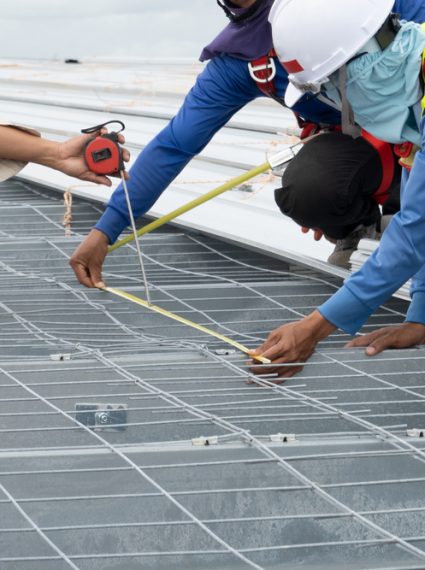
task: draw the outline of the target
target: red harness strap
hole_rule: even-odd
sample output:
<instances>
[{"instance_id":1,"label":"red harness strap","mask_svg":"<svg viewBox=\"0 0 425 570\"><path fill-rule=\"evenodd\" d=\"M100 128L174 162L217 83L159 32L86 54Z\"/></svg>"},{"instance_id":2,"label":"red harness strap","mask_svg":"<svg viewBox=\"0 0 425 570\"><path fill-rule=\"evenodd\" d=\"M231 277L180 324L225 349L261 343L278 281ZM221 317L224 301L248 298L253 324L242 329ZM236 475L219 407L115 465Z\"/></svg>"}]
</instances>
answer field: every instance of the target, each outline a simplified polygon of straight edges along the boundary
<instances>
[{"instance_id":1,"label":"red harness strap","mask_svg":"<svg viewBox=\"0 0 425 570\"><path fill-rule=\"evenodd\" d=\"M399 157L399 164L408 171L412 169L414 159L419 148L418 146L411 142L405 142L398 144L394 145L394 152L397 157Z\"/></svg>"},{"instance_id":2,"label":"red harness strap","mask_svg":"<svg viewBox=\"0 0 425 570\"><path fill-rule=\"evenodd\" d=\"M382 169L382 178L380 186L374 194L373 199L379 204L384 204L388 198L389 191L394 175L395 167L394 163L395 161L393 151L391 145L376 138L366 131L362 130L362 137L372 145L378 153L380 158ZM276 95L276 89L274 80L276 75L276 66L274 58L277 54L273 48L268 54L249 63L248 67L250 75L260 90L267 96ZM321 131L321 126L305 121L295 113L299 126L302 130L301 139L308 137ZM340 130L337 126L331 130Z\"/></svg>"},{"instance_id":3,"label":"red harness strap","mask_svg":"<svg viewBox=\"0 0 425 570\"><path fill-rule=\"evenodd\" d=\"M268 54L249 63L248 67L251 78L253 79L259 89L267 96L269 96L276 93L276 89L274 81L276 74L276 64L273 58L276 57L276 53L273 48Z\"/></svg>"},{"instance_id":4,"label":"red harness strap","mask_svg":"<svg viewBox=\"0 0 425 570\"><path fill-rule=\"evenodd\" d=\"M379 204L384 204L388 198L389 191L394 177L395 165L395 159L391 145L376 138L366 131L362 129L361 134L362 137L373 146L378 153L381 161L382 171L382 178L380 186L374 194L373 199Z\"/></svg>"}]
</instances>

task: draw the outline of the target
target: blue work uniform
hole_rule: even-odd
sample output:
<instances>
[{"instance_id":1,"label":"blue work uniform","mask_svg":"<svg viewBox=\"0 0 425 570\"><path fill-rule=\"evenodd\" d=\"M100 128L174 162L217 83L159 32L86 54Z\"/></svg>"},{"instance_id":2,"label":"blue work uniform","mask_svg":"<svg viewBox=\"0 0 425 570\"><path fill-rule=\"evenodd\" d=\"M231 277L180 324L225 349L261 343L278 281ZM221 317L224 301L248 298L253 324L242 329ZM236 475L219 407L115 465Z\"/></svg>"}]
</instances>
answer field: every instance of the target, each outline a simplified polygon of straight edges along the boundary
<instances>
[{"instance_id":1,"label":"blue work uniform","mask_svg":"<svg viewBox=\"0 0 425 570\"><path fill-rule=\"evenodd\" d=\"M423 117L420 127L422 142L422 147L416 154L411 171L403 169L401 189L401 210L394 217L382 237L379 247L366 262L359 271L349 278L341 289L319 308L320 313L329 321L341 329L352 334L357 332L376 308L386 301L410 278L414 276L411 289L411 302L405 321L425 324L425 121Z\"/></svg>"},{"instance_id":2,"label":"blue work uniform","mask_svg":"<svg viewBox=\"0 0 425 570\"><path fill-rule=\"evenodd\" d=\"M128 187L135 216L137 217L149 210L162 193L195 155L199 154L216 133L230 120L233 115L251 101L264 95L259 89L250 75L247 62L227 55L220 55L209 62L186 97L182 106L177 114L170 122L145 148L138 157L130 172ZM111 244L115 241L124 228L130 224L124 192L120 184L113 194L105 212L95 227L107 235ZM314 122L329 124L340 124L340 113L311 96L305 98L294 109L304 117ZM288 83L287 74L275 57L277 69L275 84L277 95L283 97Z\"/></svg>"},{"instance_id":3,"label":"blue work uniform","mask_svg":"<svg viewBox=\"0 0 425 570\"><path fill-rule=\"evenodd\" d=\"M320 313L330 322L343 330L352 334L357 332L376 308L390 298L393 293L409 279L413 277L411 292L411 302L405 321L425 324L425 182L425 118L421 119L420 129L422 144L415 157L411 171L403 170L401 189L401 209L383 235L379 247L367 261L362 268L347 280L342 288L328 301L319 308ZM424 20L423 10L410 6L410 15L414 17L419 14L419 19Z\"/></svg>"},{"instance_id":4,"label":"blue work uniform","mask_svg":"<svg viewBox=\"0 0 425 570\"><path fill-rule=\"evenodd\" d=\"M232 116L252 100L264 96L250 76L246 61L222 53L209 62L186 97L178 113L170 122L145 148L138 157L130 172L128 187L135 216L140 216L149 210L162 193L195 155L199 154L220 128L228 122ZM120 184L113 194L104 213L96 225L96 229L102 231L112 244L123 230L129 225L129 217L123 188ZM313 122L327 124L340 124L340 114L313 96L306 96L292 109L305 119ZM394 7L404 18L425 20L425 0L399 0ZM277 74L275 80L276 94L283 98L288 82L286 71L276 59Z\"/></svg>"}]
</instances>

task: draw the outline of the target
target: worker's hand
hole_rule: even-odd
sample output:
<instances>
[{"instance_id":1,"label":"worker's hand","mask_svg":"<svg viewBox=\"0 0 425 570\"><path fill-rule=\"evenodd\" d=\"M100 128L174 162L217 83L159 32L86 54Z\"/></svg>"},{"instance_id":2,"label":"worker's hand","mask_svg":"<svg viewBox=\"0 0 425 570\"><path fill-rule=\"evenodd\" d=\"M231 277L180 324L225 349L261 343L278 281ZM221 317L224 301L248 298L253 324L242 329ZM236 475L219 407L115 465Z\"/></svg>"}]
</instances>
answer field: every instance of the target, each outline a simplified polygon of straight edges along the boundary
<instances>
[{"instance_id":1,"label":"worker's hand","mask_svg":"<svg viewBox=\"0 0 425 570\"><path fill-rule=\"evenodd\" d=\"M108 239L105 234L95 229L93 229L73 253L69 262L79 282L89 288L101 288L105 286L102 277L102 269L103 263L108 251Z\"/></svg>"},{"instance_id":2,"label":"worker's hand","mask_svg":"<svg viewBox=\"0 0 425 570\"><path fill-rule=\"evenodd\" d=\"M373 356L389 348L408 348L418 345L425 344L425 325L418 323L411 323L407 322L400 325L385 327L368 334L359 337L353 340L346 345L347 348L360 347L366 347L365 353L369 356Z\"/></svg>"},{"instance_id":3,"label":"worker's hand","mask_svg":"<svg viewBox=\"0 0 425 570\"><path fill-rule=\"evenodd\" d=\"M321 230L317 229L313 229L306 227L301 227L301 229L302 233L306 234L309 233L310 230L313 231L314 239L316 241L320 241L322 238L324 234Z\"/></svg>"},{"instance_id":4,"label":"worker's hand","mask_svg":"<svg viewBox=\"0 0 425 570\"><path fill-rule=\"evenodd\" d=\"M277 374L276 380L267 379L272 382L279 383L301 371L303 367L300 363L304 363L313 353L318 342L329 335L336 328L323 317L318 311L314 311L312 314L299 321L283 325L270 333L265 343L250 353L252 355L262 356L272 361L271 365L253 366L250 370L256 374ZM281 364L288 364L288 366L276 366Z\"/></svg>"},{"instance_id":5,"label":"worker's hand","mask_svg":"<svg viewBox=\"0 0 425 570\"><path fill-rule=\"evenodd\" d=\"M95 133L87 134L74 137L62 143L58 143L56 155L53 163L48 165L68 175L79 179L104 185L110 186L113 184L107 176L99 175L89 170L85 161L84 154L84 150L87 142L100 135L108 133L105 128ZM130 157L129 151L123 148L123 157L125 162L128 162ZM123 135L119 134L118 137L120 145L125 142Z\"/></svg>"}]
</instances>

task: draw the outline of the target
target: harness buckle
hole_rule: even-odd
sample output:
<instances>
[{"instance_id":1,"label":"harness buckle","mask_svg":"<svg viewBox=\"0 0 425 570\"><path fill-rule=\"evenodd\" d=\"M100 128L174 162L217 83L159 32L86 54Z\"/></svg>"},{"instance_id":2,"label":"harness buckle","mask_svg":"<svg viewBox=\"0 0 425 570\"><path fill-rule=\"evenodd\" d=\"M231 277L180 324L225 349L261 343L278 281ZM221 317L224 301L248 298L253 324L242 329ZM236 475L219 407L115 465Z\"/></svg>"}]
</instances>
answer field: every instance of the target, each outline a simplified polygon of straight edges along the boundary
<instances>
[{"instance_id":1,"label":"harness buckle","mask_svg":"<svg viewBox=\"0 0 425 570\"><path fill-rule=\"evenodd\" d=\"M256 83L265 84L272 82L276 75L277 71L275 62L273 58L269 57L265 63L254 65L257 62L249 62L248 67L249 73L251 77Z\"/></svg>"},{"instance_id":2,"label":"harness buckle","mask_svg":"<svg viewBox=\"0 0 425 570\"><path fill-rule=\"evenodd\" d=\"M411 170L417 151L418 153L419 147L411 142L405 142L400 144L394 145L394 152L399 158L399 164L404 168L409 171Z\"/></svg>"}]
</instances>

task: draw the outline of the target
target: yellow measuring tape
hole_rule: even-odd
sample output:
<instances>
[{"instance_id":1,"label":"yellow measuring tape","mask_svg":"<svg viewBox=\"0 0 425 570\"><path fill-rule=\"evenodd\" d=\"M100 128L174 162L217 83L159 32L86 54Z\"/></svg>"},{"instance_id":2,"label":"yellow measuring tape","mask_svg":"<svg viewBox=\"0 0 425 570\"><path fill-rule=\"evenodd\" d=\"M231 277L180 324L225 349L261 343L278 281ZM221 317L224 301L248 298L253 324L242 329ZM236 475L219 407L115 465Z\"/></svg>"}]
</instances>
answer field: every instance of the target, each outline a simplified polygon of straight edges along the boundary
<instances>
[{"instance_id":1,"label":"yellow measuring tape","mask_svg":"<svg viewBox=\"0 0 425 570\"><path fill-rule=\"evenodd\" d=\"M214 337L250 356L251 358L264 364L271 364L270 360L261 356L252 356L249 349L243 345L215 331L198 324L178 315L168 311L158 306L151 304L140 298L124 291L123 290L110 287L105 287L100 290L108 292L141 306L174 320L199 331Z\"/></svg>"},{"instance_id":2,"label":"yellow measuring tape","mask_svg":"<svg viewBox=\"0 0 425 570\"><path fill-rule=\"evenodd\" d=\"M241 175L234 178L220 186L193 200L165 215L160 218L153 221L137 231L138 238L151 232L172 220L197 207L239 185L256 176L265 172L271 168L270 162L266 162L257 167ZM108 248L109 253L134 240L134 235L129 235Z\"/></svg>"},{"instance_id":3,"label":"yellow measuring tape","mask_svg":"<svg viewBox=\"0 0 425 570\"><path fill-rule=\"evenodd\" d=\"M134 240L136 236L139 237L151 232L172 220L247 181L265 172L270 169L287 162L295 155L293 149L299 144L297 144L271 157L264 163L239 176L232 179L227 182L150 223L137 231L134 235L130 235L118 241L107 249L109 253ZM106 291L172 319L206 334L212 336L250 356L252 359L264 364L271 364L270 360L261 356L252 356L248 348L241 344L223 335L159 307L133 295L119 289L107 287L101 289ZM305 143L313 137L310 137L301 142Z\"/></svg>"}]
</instances>

